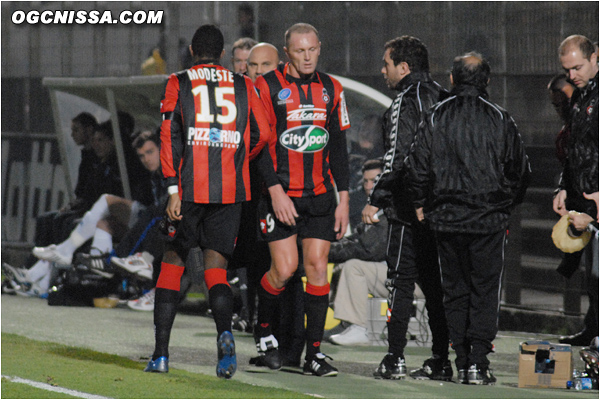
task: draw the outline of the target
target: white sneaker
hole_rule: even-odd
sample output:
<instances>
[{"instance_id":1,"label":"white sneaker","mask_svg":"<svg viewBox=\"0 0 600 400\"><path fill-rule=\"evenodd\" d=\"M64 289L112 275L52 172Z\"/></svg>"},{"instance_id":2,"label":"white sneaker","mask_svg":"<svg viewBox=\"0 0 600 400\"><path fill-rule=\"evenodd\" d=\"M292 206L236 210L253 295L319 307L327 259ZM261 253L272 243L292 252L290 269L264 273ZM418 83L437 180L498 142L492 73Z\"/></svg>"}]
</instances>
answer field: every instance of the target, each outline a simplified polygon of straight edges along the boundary
<instances>
[{"instance_id":1,"label":"white sneaker","mask_svg":"<svg viewBox=\"0 0 600 400\"><path fill-rule=\"evenodd\" d=\"M117 266L124 269L133 274L139 275L141 277L150 280L152 280L153 267L152 262L154 258L151 254L147 252L137 253L133 255L126 257L122 258L114 257L111 258L111 263L113 263Z\"/></svg>"},{"instance_id":2,"label":"white sneaker","mask_svg":"<svg viewBox=\"0 0 600 400\"><path fill-rule=\"evenodd\" d=\"M20 296L27 297L34 297L47 298L48 294L46 290L45 292L37 283L32 283L29 285L22 285L15 289L15 293Z\"/></svg>"},{"instance_id":3,"label":"white sneaker","mask_svg":"<svg viewBox=\"0 0 600 400\"><path fill-rule=\"evenodd\" d=\"M20 268L14 267L7 263L3 262L2 265L2 271L18 283L33 283L29 276L28 269L24 268Z\"/></svg>"},{"instance_id":4,"label":"white sneaker","mask_svg":"<svg viewBox=\"0 0 600 400\"><path fill-rule=\"evenodd\" d=\"M332 343L340 345L353 345L366 344L370 343L369 338L367 332L367 328L354 324L352 324L341 333L336 335L332 335L329 339Z\"/></svg>"},{"instance_id":5,"label":"white sneaker","mask_svg":"<svg viewBox=\"0 0 600 400\"><path fill-rule=\"evenodd\" d=\"M32 252L37 258L57 263L63 265L71 265L73 255L63 255L57 251L57 245L53 244L46 247L34 247Z\"/></svg>"},{"instance_id":6,"label":"white sneaker","mask_svg":"<svg viewBox=\"0 0 600 400\"><path fill-rule=\"evenodd\" d=\"M132 309L138 311L153 311L154 309L155 293L155 289L152 289L145 294L139 298L135 300L131 300L127 302L127 306Z\"/></svg>"}]
</instances>

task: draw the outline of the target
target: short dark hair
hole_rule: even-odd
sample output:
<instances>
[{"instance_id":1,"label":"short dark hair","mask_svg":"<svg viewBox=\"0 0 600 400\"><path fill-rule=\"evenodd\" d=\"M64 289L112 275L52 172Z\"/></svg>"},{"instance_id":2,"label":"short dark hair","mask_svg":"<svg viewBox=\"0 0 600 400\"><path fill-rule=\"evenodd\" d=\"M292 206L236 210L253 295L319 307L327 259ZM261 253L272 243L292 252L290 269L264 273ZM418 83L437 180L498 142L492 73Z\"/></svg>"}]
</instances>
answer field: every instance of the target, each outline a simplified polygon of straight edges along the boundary
<instances>
[{"instance_id":1,"label":"short dark hair","mask_svg":"<svg viewBox=\"0 0 600 400\"><path fill-rule=\"evenodd\" d=\"M594 44L591 40L586 37L582 35L572 35L563 40L559 47L559 56L563 56L569 48L574 47L579 48L583 57L587 60L590 60L592 54L596 52L596 48Z\"/></svg>"},{"instance_id":2,"label":"short dark hair","mask_svg":"<svg viewBox=\"0 0 600 400\"><path fill-rule=\"evenodd\" d=\"M548 87L547 87L549 91L554 92L561 91L562 88L568 85L571 85L568 80L567 76L564 74L556 74L551 80L548 84Z\"/></svg>"},{"instance_id":3,"label":"short dark hair","mask_svg":"<svg viewBox=\"0 0 600 400\"><path fill-rule=\"evenodd\" d=\"M104 122L97 125L94 132L99 132L110 139L114 139L114 134L111 121L109 120L108 120Z\"/></svg>"},{"instance_id":4,"label":"short dark hair","mask_svg":"<svg viewBox=\"0 0 600 400\"><path fill-rule=\"evenodd\" d=\"M289 40L292 34L295 33L304 34L312 32L316 34L318 40L319 36L317 29L313 26L307 23L296 23L285 32L284 41L285 39L285 46L288 47L289 45Z\"/></svg>"},{"instance_id":5,"label":"short dark hair","mask_svg":"<svg viewBox=\"0 0 600 400\"><path fill-rule=\"evenodd\" d=\"M132 147L135 149L139 149L144 146L146 142L150 141L154 142L160 149L160 139L158 134L149 129L144 129L137 132L132 142Z\"/></svg>"},{"instance_id":6,"label":"short dark hair","mask_svg":"<svg viewBox=\"0 0 600 400\"><path fill-rule=\"evenodd\" d=\"M455 85L463 84L470 85L480 88L486 88L489 80L491 69L488 62L480 53L474 52L469 52L454 58L452 70L452 77Z\"/></svg>"},{"instance_id":7,"label":"short dark hair","mask_svg":"<svg viewBox=\"0 0 600 400\"><path fill-rule=\"evenodd\" d=\"M79 123L81 125L85 128L92 127L94 130L98 124L98 123L95 117L91 114L87 112L82 112L73 118L72 121L73 122Z\"/></svg>"},{"instance_id":8,"label":"short dark hair","mask_svg":"<svg viewBox=\"0 0 600 400\"><path fill-rule=\"evenodd\" d=\"M366 171L375 169L379 169L383 170L383 164L384 166L383 159L380 158L376 159L371 159L364 162L361 169L362 173Z\"/></svg>"},{"instance_id":9,"label":"short dark hair","mask_svg":"<svg viewBox=\"0 0 600 400\"><path fill-rule=\"evenodd\" d=\"M232 52L232 57L236 49L244 49L249 50L253 47L258 43L257 41L251 38L247 37L244 37L237 40L233 43Z\"/></svg>"},{"instance_id":10,"label":"short dark hair","mask_svg":"<svg viewBox=\"0 0 600 400\"><path fill-rule=\"evenodd\" d=\"M222 33L216 25L208 24L199 27L196 31L192 39L192 49L194 56L200 59L219 59L224 47L224 38Z\"/></svg>"},{"instance_id":11,"label":"short dark hair","mask_svg":"<svg viewBox=\"0 0 600 400\"><path fill-rule=\"evenodd\" d=\"M427 47L418 38L406 35L391 40L385 43L384 50L390 49L390 57L396 66L402 62L406 62L411 72L429 72L429 60Z\"/></svg>"}]
</instances>

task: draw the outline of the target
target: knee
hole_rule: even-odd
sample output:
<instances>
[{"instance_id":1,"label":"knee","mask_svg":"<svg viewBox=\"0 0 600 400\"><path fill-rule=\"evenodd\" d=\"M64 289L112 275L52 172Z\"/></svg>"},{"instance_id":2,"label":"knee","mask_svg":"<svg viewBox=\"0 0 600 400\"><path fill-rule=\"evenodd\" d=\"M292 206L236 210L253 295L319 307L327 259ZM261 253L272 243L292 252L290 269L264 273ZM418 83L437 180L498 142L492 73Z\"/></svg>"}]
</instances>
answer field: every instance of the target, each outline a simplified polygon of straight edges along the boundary
<instances>
[{"instance_id":1,"label":"knee","mask_svg":"<svg viewBox=\"0 0 600 400\"><path fill-rule=\"evenodd\" d=\"M274 281L282 286L284 286L292 277L297 268L297 267L290 264L281 264L283 263L277 264L273 263L271 267L270 274Z\"/></svg>"},{"instance_id":2,"label":"knee","mask_svg":"<svg viewBox=\"0 0 600 400\"><path fill-rule=\"evenodd\" d=\"M355 275L364 275L363 266L364 268L365 262L357 259L353 259L346 261L343 265L343 266L342 270Z\"/></svg>"},{"instance_id":3,"label":"knee","mask_svg":"<svg viewBox=\"0 0 600 400\"><path fill-rule=\"evenodd\" d=\"M110 230L110 225L106 219L102 219L100 220L99 220L96 226L98 228L105 231L109 232Z\"/></svg>"}]
</instances>

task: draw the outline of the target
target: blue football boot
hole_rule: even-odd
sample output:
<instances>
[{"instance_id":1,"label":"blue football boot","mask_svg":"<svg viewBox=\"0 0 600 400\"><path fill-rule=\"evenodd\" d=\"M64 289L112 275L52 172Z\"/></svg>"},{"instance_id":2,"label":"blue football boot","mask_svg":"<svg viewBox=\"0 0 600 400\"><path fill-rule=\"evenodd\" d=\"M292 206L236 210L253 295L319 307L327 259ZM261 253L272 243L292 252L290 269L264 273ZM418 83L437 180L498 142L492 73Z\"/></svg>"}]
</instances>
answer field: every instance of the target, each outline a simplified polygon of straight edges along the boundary
<instances>
[{"instance_id":1,"label":"blue football boot","mask_svg":"<svg viewBox=\"0 0 600 400\"><path fill-rule=\"evenodd\" d=\"M235 342L232 333L228 331L224 331L220 336L217 343L218 351L218 363L216 369L217 377L229 379L233 376L237 368L237 364L235 350Z\"/></svg>"},{"instance_id":2,"label":"blue football boot","mask_svg":"<svg viewBox=\"0 0 600 400\"><path fill-rule=\"evenodd\" d=\"M150 360L148 364L144 370L144 372L148 372L167 373L168 371L168 358L163 356L155 360Z\"/></svg>"}]
</instances>

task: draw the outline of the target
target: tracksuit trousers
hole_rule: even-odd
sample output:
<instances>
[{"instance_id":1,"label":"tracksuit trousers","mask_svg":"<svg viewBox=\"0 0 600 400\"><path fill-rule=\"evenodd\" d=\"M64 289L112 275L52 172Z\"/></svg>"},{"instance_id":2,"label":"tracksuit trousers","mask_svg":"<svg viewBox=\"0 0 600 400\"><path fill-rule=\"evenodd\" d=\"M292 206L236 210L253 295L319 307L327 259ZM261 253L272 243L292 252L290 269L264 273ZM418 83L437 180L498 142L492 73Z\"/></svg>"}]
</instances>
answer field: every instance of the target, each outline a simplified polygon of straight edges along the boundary
<instances>
[{"instance_id":1,"label":"tracksuit trousers","mask_svg":"<svg viewBox=\"0 0 600 400\"><path fill-rule=\"evenodd\" d=\"M492 342L497 334L502 275L504 262L504 246L506 235L505 230L489 234L472 234L449 232L437 232L436 236L442 276L442 284L444 292L444 304L452 347L456 353L456 369L466 369L476 363L479 368L489 366L487 355L493 348Z\"/></svg>"},{"instance_id":2,"label":"tracksuit trousers","mask_svg":"<svg viewBox=\"0 0 600 400\"><path fill-rule=\"evenodd\" d=\"M413 307L414 284L418 283L425 296L430 328L433 338L432 353L442 358L448 358L448 345L449 341L447 324L443 304L443 298L438 260L435 239L433 232L420 223L416 222L411 226L400 223L390 223L388 231L388 247L386 255L386 260L388 267L388 278L385 285L389 288L388 303L388 337L389 347L388 351L398 357L404 357L404 349L407 343L407 330Z\"/></svg>"}]
</instances>

